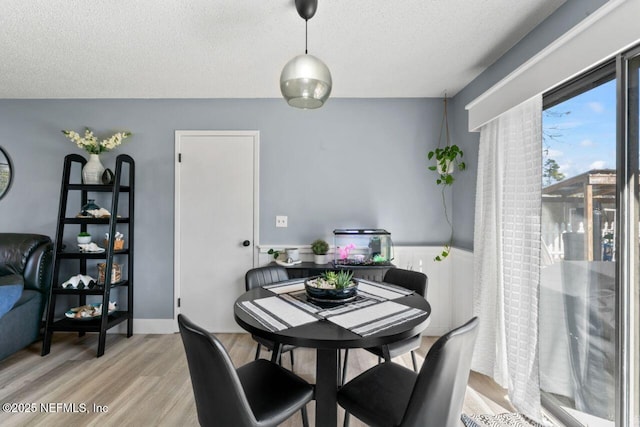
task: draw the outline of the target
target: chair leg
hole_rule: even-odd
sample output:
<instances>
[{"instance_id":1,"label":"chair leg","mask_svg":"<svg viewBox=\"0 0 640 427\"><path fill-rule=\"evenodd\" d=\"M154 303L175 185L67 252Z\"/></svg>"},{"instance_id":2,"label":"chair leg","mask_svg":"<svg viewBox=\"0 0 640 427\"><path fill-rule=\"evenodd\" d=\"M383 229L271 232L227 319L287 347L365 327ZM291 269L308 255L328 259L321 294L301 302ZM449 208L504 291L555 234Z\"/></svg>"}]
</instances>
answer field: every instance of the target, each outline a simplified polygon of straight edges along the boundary
<instances>
[{"instance_id":1,"label":"chair leg","mask_svg":"<svg viewBox=\"0 0 640 427\"><path fill-rule=\"evenodd\" d=\"M259 357L261 348L261 344L259 343L258 342L256 350L255 359L253 360L257 360Z\"/></svg>"},{"instance_id":2,"label":"chair leg","mask_svg":"<svg viewBox=\"0 0 640 427\"><path fill-rule=\"evenodd\" d=\"M349 419L350 415L349 412L345 411L345 413L343 427L349 427Z\"/></svg>"},{"instance_id":3,"label":"chair leg","mask_svg":"<svg viewBox=\"0 0 640 427\"><path fill-rule=\"evenodd\" d=\"M417 363L415 353L415 351L411 351L411 356L414 370L417 374L418 370Z\"/></svg>"},{"instance_id":4,"label":"chair leg","mask_svg":"<svg viewBox=\"0 0 640 427\"><path fill-rule=\"evenodd\" d=\"M294 352L292 349L290 352L291 365L291 369L293 372L294 368Z\"/></svg>"},{"instance_id":5,"label":"chair leg","mask_svg":"<svg viewBox=\"0 0 640 427\"><path fill-rule=\"evenodd\" d=\"M342 369L342 376L340 381L340 385L344 385L346 380L347 371L348 359L349 349L345 349L344 359Z\"/></svg>"},{"instance_id":6,"label":"chair leg","mask_svg":"<svg viewBox=\"0 0 640 427\"><path fill-rule=\"evenodd\" d=\"M307 414L306 405L304 405L301 409L302 417L303 427L309 427L308 418Z\"/></svg>"},{"instance_id":7,"label":"chair leg","mask_svg":"<svg viewBox=\"0 0 640 427\"><path fill-rule=\"evenodd\" d=\"M386 346L382 346L382 348L383 358L385 362L391 362L392 358L389 349L389 347L385 345Z\"/></svg>"}]
</instances>

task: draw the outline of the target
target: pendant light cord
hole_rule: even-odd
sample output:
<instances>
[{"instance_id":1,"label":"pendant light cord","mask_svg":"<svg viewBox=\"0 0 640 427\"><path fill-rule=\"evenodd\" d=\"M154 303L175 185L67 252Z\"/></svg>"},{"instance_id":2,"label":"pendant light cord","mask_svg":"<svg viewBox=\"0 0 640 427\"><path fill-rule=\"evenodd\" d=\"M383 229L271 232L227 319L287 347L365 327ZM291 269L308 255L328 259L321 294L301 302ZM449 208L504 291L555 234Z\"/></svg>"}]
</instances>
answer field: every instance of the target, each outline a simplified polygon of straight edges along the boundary
<instances>
[{"instance_id":1,"label":"pendant light cord","mask_svg":"<svg viewBox=\"0 0 640 427\"><path fill-rule=\"evenodd\" d=\"M309 53L308 52L307 49L308 31L308 21L309 20L305 19L305 54Z\"/></svg>"}]
</instances>

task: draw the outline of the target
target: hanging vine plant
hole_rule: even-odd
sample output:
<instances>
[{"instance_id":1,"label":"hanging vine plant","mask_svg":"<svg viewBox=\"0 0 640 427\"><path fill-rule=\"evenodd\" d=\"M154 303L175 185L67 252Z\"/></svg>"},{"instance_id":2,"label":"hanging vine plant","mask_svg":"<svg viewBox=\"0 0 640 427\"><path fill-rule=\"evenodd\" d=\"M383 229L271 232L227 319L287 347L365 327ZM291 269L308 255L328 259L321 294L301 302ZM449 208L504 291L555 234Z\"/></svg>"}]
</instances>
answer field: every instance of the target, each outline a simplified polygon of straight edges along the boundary
<instances>
[{"instance_id":1,"label":"hanging vine plant","mask_svg":"<svg viewBox=\"0 0 640 427\"><path fill-rule=\"evenodd\" d=\"M453 240L453 234L454 230L453 225L449 217L445 194L445 190L454 183L455 179L453 174L456 170L461 171L466 170L466 163L462 160L463 152L456 144L451 144L448 124L447 109L447 98L445 93L444 104L444 112L438 140L438 146L434 151L429 151L427 157L429 161L435 162L427 168L437 173L436 184L441 186L441 191L444 215L450 229L450 236L448 242L444 245L441 253L434 258L435 261L441 261L448 257ZM443 131L445 136L443 145Z\"/></svg>"}]
</instances>

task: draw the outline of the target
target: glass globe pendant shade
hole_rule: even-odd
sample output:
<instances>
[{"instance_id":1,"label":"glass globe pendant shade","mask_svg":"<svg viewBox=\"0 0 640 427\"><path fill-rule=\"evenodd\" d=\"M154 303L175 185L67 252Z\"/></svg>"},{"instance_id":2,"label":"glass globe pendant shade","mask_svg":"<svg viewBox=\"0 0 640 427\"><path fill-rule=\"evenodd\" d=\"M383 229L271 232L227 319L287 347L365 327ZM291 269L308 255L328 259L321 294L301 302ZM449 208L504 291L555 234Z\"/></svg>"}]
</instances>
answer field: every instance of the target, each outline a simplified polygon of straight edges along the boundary
<instances>
[{"instance_id":1,"label":"glass globe pendant shade","mask_svg":"<svg viewBox=\"0 0 640 427\"><path fill-rule=\"evenodd\" d=\"M332 80L330 72L327 66L319 59L313 55L306 54L296 56L287 63L283 69L280 78L280 83L281 93L290 106L297 108L308 109L313 109L321 107L329 97L332 89Z\"/></svg>"}]
</instances>

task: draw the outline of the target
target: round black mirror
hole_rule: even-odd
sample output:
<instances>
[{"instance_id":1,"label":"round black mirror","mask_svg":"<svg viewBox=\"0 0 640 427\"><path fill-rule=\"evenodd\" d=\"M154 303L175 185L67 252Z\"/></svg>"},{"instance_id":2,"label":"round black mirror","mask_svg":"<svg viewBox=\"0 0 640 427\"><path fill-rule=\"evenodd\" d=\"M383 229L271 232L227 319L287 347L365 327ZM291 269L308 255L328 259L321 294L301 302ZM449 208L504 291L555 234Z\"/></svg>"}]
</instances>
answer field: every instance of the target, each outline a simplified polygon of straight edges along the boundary
<instances>
[{"instance_id":1,"label":"round black mirror","mask_svg":"<svg viewBox=\"0 0 640 427\"><path fill-rule=\"evenodd\" d=\"M9 190L11 186L13 173L12 170L12 164L9 156L4 149L0 145L0 198L1 200Z\"/></svg>"}]
</instances>

